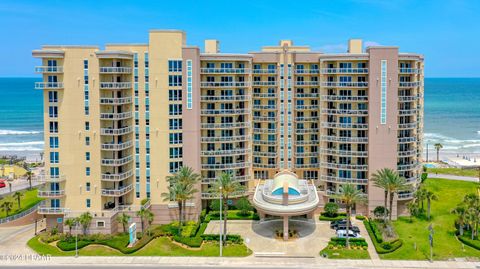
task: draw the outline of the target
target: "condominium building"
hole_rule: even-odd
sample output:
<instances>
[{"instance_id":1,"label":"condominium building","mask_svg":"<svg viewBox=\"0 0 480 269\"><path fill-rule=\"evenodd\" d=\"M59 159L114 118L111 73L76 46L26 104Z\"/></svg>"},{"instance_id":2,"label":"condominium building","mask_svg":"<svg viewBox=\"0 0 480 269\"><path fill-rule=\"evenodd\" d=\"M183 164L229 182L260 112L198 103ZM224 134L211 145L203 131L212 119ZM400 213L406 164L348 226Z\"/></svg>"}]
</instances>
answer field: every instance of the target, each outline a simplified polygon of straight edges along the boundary
<instances>
[{"instance_id":1,"label":"condominium building","mask_svg":"<svg viewBox=\"0 0 480 269\"><path fill-rule=\"evenodd\" d=\"M376 46L363 49L362 40L353 39L348 42L348 52L331 54L312 51L306 46L296 46L289 40L282 40L278 46L265 46L261 51L244 54L221 53L218 40L206 40L203 53L199 47L186 45L185 32L170 30L151 30L148 44L107 44L103 50L96 46L61 46L47 45L32 53L43 61L35 70L43 75L43 81L35 84L35 88L44 90L44 108L46 172L41 178L47 183L38 195L46 199L38 211L47 217L49 227L63 228L64 219L89 211L95 216L90 229L99 232L109 233L119 230L114 217L120 212L131 213L148 206L155 214L154 223L165 223L177 218L177 204L162 199L161 194L167 192L167 177L183 166L190 166L203 177L196 198L186 204L189 217L194 219L215 195L207 189L223 171L230 171L235 179L247 187L245 192L235 194L233 198L251 195L259 180L271 179L280 171L289 170L301 179L312 180L318 189L319 211L327 201L335 201L332 197L341 184L353 183L369 197L366 205L356 205L356 213L370 214L375 207L383 204L383 191L375 187L369 177L381 168L394 168L415 187L419 179L423 132L423 55L400 53L398 47ZM414 193L410 191L401 192L395 200L394 214L401 214Z\"/></svg>"}]
</instances>

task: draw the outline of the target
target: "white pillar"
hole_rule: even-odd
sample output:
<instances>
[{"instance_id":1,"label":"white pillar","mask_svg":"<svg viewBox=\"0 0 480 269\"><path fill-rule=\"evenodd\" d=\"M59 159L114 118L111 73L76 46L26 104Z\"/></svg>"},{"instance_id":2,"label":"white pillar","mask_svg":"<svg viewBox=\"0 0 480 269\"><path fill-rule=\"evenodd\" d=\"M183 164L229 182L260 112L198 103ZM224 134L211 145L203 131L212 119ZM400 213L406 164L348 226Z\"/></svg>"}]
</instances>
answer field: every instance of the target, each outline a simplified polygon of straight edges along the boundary
<instances>
[{"instance_id":1,"label":"white pillar","mask_svg":"<svg viewBox=\"0 0 480 269\"><path fill-rule=\"evenodd\" d=\"M287 241L289 237L289 233L288 229L289 225L288 220L289 222L288 216L284 216L283 219L283 237L284 241Z\"/></svg>"}]
</instances>

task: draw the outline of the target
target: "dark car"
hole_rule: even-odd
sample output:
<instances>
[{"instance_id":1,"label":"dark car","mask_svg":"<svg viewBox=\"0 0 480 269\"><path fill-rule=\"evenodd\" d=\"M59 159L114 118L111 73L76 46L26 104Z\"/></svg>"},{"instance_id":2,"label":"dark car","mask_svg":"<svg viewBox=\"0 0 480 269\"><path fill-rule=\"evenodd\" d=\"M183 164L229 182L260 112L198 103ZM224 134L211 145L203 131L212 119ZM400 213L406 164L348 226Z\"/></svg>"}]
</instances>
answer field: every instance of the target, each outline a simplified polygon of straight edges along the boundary
<instances>
[{"instance_id":1,"label":"dark car","mask_svg":"<svg viewBox=\"0 0 480 269\"><path fill-rule=\"evenodd\" d=\"M332 229L336 229L338 225L346 225L346 220L344 219L342 220L332 221L330 224L330 228Z\"/></svg>"},{"instance_id":2,"label":"dark car","mask_svg":"<svg viewBox=\"0 0 480 269\"><path fill-rule=\"evenodd\" d=\"M358 226L350 226L349 230L350 230L356 233L360 233L360 230ZM346 230L347 225L345 224L343 225L339 225L334 229L338 231L339 230Z\"/></svg>"}]
</instances>

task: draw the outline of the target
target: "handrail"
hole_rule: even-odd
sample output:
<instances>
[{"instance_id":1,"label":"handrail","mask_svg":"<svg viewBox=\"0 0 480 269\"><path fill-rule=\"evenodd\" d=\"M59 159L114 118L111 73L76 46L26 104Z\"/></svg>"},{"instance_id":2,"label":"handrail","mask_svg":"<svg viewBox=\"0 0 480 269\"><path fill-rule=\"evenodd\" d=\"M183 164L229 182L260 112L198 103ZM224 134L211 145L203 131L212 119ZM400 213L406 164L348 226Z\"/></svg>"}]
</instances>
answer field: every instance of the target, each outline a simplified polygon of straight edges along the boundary
<instances>
[{"instance_id":1,"label":"handrail","mask_svg":"<svg viewBox=\"0 0 480 269\"><path fill-rule=\"evenodd\" d=\"M40 201L32 207L24 211L14 215L0 219L0 224L7 223L15 220L25 216L37 210L40 205L42 201Z\"/></svg>"}]
</instances>

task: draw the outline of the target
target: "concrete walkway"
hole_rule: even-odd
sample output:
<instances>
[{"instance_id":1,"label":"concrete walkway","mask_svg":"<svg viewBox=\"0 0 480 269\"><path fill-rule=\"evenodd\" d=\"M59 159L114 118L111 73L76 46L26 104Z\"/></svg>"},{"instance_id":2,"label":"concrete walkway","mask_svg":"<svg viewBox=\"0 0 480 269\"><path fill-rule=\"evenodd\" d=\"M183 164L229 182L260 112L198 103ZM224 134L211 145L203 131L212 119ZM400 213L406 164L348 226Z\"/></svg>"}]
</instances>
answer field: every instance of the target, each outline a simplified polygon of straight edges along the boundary
<instances>
[{"instance_id":1,"label":"concrete walkway","mask_svg":"<svg viewBox=\"0 0 480 269\"><path fill-rule=\"evenodd\" d=\"M372 260L380 260L380 258L378 254L375 249L375 247L369 235L363 222L354 218L352 218L352 223L354 226L358 226L360 230L360 233L362 236L366 241L368 245L368 252Z\"/></svg>"},{"instance_id":2,"label":"concrete walkway","mask_svg":"<svg viewBox=\"0 0 480 269\"><path fill-rule=\"evenodd\" d=\"M474 182L479 182L479 178L477 177L458 176L454 175L441 174L429 173L428 176L430 178L439 178L446 179L463 181Z\"/></svg>"}]
</instances>

